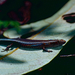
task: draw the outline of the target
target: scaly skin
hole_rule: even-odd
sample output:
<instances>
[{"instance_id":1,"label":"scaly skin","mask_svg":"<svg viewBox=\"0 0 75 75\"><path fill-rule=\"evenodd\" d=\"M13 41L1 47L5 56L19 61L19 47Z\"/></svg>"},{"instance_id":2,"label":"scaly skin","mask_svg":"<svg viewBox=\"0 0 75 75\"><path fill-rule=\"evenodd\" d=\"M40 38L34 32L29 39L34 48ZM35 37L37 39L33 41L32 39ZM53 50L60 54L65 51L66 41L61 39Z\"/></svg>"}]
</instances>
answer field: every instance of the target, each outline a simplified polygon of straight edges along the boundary
<instances>
[{"instance_id":1,"label":"scaly skin","mask_svg":"<svg viewBox=\"0 0 75 75\"><path fill-rule=\"evenodd\" d=\"M58 46L63 45L66 41L62 39L58 40L59 39L51 40L37 40L23 39L19 38L11 39L7 39L3 38L5 39L0 39L0 41L5 41L9 42L7 41L12 42L19 44L19 46L21 46L31 48L42 48L44 51L51 52L53 51L49 51L44 48L49 47L54 47ZM5 51L9 51L7 50L14 44L10 44L10 46L9 44L5 50Z\"/></svg>"}]
</instances>

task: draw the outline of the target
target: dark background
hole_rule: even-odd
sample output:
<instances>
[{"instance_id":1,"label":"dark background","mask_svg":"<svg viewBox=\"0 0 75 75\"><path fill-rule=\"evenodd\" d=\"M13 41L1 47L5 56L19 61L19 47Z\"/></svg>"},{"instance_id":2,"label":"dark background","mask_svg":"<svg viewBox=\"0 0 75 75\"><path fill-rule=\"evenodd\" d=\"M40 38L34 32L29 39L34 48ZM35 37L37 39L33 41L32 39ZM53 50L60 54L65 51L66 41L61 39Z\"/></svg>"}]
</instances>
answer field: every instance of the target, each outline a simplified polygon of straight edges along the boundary
<instances>
[{"instance_id":1,"label":"dark background","mask_svg":"<svg viewBox=\"0 0 75 75\"><path fill-rule=\"evenodd\" d=\"M68 0L63 0L65 1L61 0L56 0L58 1L54 0L28 0L32 3L31 14L31 18L29 22L28 23L34 22L40 20L50 17L56 13L56 12L62 8L62 6L64 6L66 2L70 1Z\"/></svg>"},{"instance_id":2,"label":"dark background","mask_svg":"<svg viewBox=\"0 0 75 75\"><path fill-rule=\"evenodd\" d=\"M58 1L54 0L26 0L30 2L31 2L32 6L31 7L31 13L30 11L31 15L30 21L26 22L29 23L34 22L39 20L47 18L51 16L56 13L59 9L61 9L62 6L65 5L66 2L70 0L63 0L65 1L61 0L56 0ZM6 19L4 20L9 20L9 18L7 14L11 11L13 11L17 12L19 9L20 8L24 5L24 1L27 1L25 0L7 0L5 4L4 2L4 4L0 6L0 11L3 11L1 12L0 13L0 19L1 21L4 17Z\"/></svg>"}]
</instances>

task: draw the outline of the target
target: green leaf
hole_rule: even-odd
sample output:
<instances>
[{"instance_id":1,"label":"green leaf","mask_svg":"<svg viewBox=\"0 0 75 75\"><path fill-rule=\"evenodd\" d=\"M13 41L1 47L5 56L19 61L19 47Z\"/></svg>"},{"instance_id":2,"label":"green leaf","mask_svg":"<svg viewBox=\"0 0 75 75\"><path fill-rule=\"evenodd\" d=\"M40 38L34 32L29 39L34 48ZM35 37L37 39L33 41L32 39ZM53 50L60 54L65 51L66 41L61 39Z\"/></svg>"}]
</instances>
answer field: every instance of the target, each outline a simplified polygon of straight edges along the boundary
<instances>
[{"instance_id":1,"label":"green leaf","mask_svg":"<svg viewBox=\"0 0 75 75\"><path fill-rule=\"evenodd\" d=\"M4 21L3 24L5 28L8 27L9 23L9 21Z\"/></svg>"},{"instance_id":2,"label":"green leaf","mask_svg":"<svg viewBox=\"0 0 75 75\"><path fill-rule=\"evenodd\" d=\"M3 24L3 21L0 20L0 29Z\"/></svg>"},{"instance_id":3,"label":"green leaf","mask_svg":"<svg viewBox=\"0 0 75 75\"><path fill-rule=\"evenodd\" d=\"M10 25L14 27L15 27L18 32L20 31L20 23L16 21L10 21Z\"/></svg>"},{"instance_id":4,"label":"green leaf","mask_svg":"<svg viewBox=\"0 0 75 75\"><path fill-rule=\"evenodd\" d=\"M3 27L5 28L9 26L9 25L15 28L16 28L16 29L19 33L20 29L20 23L16 21L1 21L0 19L0 28Z\"/></svg>"}]
</instances>

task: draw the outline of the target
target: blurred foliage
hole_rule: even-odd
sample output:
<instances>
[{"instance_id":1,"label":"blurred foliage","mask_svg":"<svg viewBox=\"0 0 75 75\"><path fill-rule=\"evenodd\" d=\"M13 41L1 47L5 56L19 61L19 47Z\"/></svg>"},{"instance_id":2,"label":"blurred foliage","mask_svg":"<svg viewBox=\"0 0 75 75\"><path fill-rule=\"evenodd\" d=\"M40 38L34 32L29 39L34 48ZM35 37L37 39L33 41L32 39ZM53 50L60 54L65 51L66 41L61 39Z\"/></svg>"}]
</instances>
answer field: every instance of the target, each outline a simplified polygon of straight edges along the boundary
<instances>
[{"instance_id":1,"label":"blurred foliage","mask_svg":"<svg viewBox=\"0 0 75 75\"><path fill-rule=\"evenodd\" d=\"M1 21L0 19L0 29L3 28L7 28L10 24L13 28L14 27L18 30L16 31L20 31L20 23L16 21Z\"/></svg>"},{"instance_id":2,"label":"blurred foliage","mask_svg":"<svg viewBox=\"0 0 75 75\"><path fill-rule=\"evenodd\" d=\"M16 28L18 30L16 31L20 31L20 23L16 21L10 21L10 25Z\"/></svg>"}]
</instances>

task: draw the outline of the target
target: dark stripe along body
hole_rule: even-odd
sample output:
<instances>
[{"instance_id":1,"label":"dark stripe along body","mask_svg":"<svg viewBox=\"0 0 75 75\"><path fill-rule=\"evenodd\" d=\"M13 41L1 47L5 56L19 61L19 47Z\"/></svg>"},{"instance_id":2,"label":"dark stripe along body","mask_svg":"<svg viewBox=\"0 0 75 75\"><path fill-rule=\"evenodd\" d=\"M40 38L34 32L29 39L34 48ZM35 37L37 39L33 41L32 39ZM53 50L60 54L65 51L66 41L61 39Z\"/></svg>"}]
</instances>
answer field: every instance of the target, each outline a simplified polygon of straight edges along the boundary
<instances>
[{"instance_id":1,"label":"dark stripe along body","mask_svg":"<svg viewBox=\"0 0 75 75\"><path fill-rule=\"evenodd\" d=\"M63 45L66 41L62 39L58 40L59 39L51 40L34 40L26 39L16 38L12 39L2 38L4 39L0 39L0 41L5 41L14 42L20 45L21 46L34 48L33 47L39 48L48 47L53 47L61 45Z\"/></svg>"}]
</instances>

